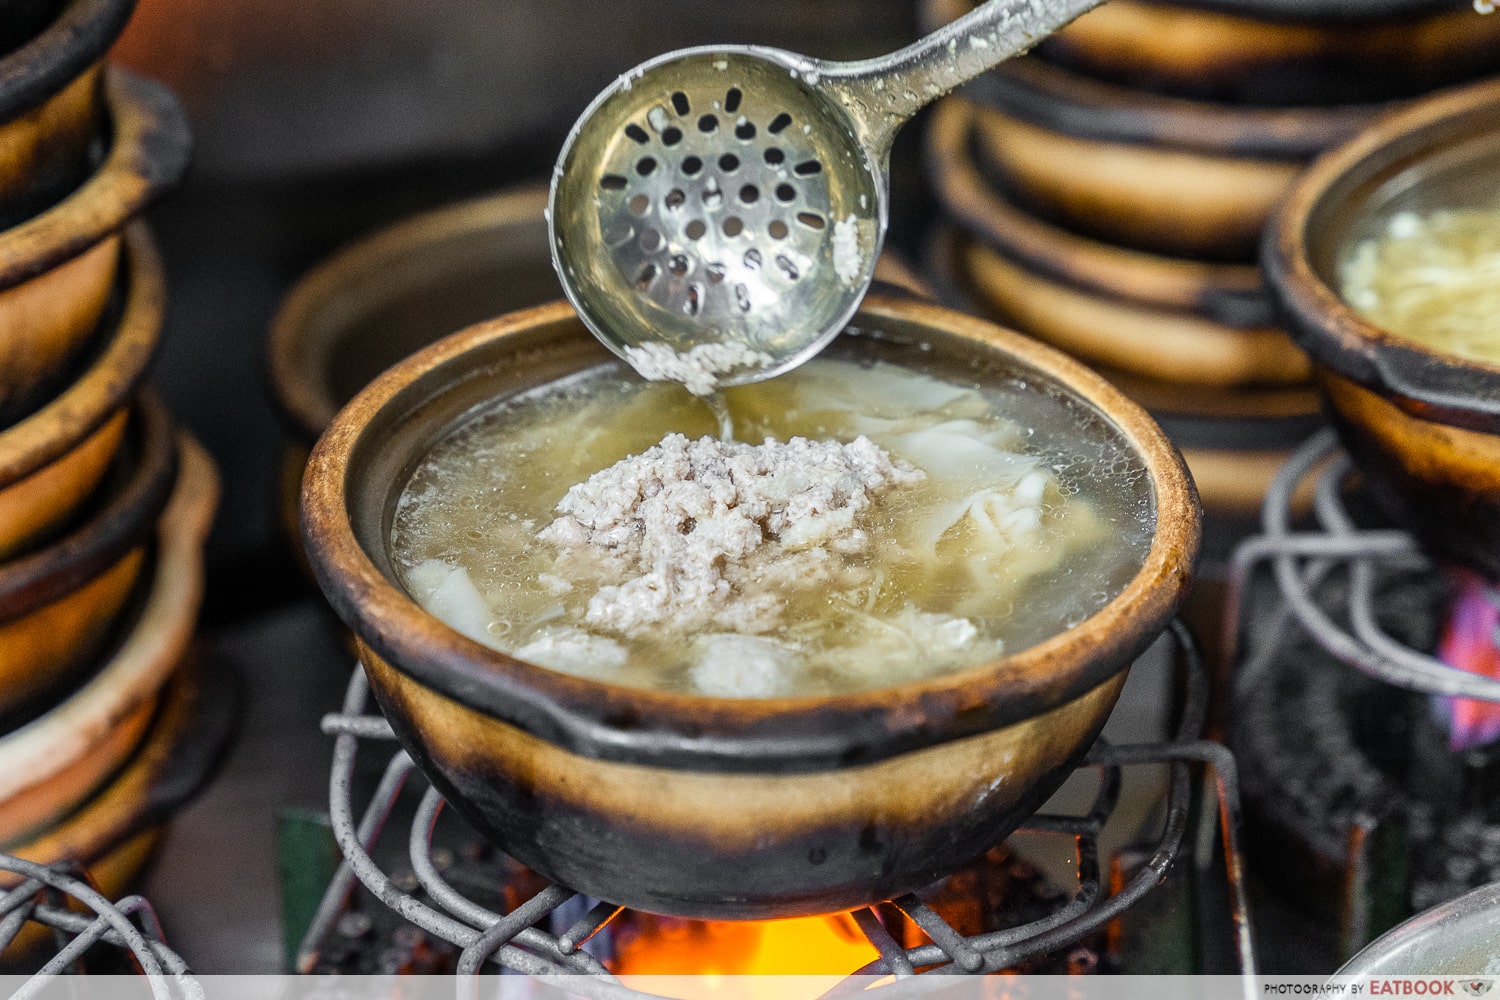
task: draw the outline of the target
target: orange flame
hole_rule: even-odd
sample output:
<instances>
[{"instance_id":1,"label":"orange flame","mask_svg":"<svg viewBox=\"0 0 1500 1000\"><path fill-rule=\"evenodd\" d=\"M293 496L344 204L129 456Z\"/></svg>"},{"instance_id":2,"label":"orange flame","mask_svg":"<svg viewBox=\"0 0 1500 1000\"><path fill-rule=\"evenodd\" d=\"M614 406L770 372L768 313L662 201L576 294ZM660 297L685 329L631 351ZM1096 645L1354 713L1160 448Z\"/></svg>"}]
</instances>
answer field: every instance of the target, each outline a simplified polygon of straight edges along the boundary
<instances>
[{"instance_id":1,"label":"orange flame","mask_svg":"<svg viewBox=\"0 0 1500 1000\"><path fill-rule=\"evenodd\" d=\"M1487 582L1468 570L1454 569L1450 572L1458 587L1458 595L1444 628L1438 648L1438 656L1446 664L1480 675L1500 679L1500 650L1497 646L1497 630L1500 626L1500 607L1492 597ZM1445 698L1450 718L1450 749L1457 752L1486 744L1500 738L1500 703L1463 698Z\"/></svg>"},{"instance_id":2,"label":"orange flame","mask_svg":"<svg viewBox=\"0 0 1500 1000\"><path fill-rule=\"evenodd\" d=\"M616 937L616 956L611 968L620 976L715 975L846 975L876 959L878 954L847 914L756 922L716 922L681 920L642 914Z\"/></svg>"}]
</instances>

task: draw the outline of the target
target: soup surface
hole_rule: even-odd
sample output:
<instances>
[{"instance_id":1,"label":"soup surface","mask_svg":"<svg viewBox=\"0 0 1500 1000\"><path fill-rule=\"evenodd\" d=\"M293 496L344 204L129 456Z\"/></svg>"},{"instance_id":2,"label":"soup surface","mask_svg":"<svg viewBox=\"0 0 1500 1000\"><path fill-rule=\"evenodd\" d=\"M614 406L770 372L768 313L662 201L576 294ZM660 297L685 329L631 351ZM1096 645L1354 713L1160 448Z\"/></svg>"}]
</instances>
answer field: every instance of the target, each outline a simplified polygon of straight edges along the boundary
<instances>
[{"instance_id":1,"label":"soup surface","mask_svg":"<svg viewBox=\"0 0 1500 1000\"><path fill-rule=\"evenodd\" d=\"M1488 204L1444 209L1425 213L1406 211L1393 215L1383 232L1358 244L1344 263L1341 275L1345 299L1368 318L1396 335L1419 342L1437 351L1492 364L1500 364L1500 201L1499 197Z\"/></svg>"},{"instance_id":2,"label":"soup surface","mask_svg":"<svg viewBox=\"0 0 1500 1000\"><path fill-rule=\"evenodd\" d=\"M898 684L991 661L1073 627L1112 599L1137 571L1151 542L1155 517L1149 474L1112 424L1085 404L1011 380L980 386L887 363L838 359L825 354L788 374L723 393L738 444L723 442L710 408L675 385L644 382L622 364L608 364L472 411L435 444L414 470L396 506L391 549L402 582L418 603L459 632L532 663L608 682L727 697L824 695Z\"/></svg>"}]
</instances>

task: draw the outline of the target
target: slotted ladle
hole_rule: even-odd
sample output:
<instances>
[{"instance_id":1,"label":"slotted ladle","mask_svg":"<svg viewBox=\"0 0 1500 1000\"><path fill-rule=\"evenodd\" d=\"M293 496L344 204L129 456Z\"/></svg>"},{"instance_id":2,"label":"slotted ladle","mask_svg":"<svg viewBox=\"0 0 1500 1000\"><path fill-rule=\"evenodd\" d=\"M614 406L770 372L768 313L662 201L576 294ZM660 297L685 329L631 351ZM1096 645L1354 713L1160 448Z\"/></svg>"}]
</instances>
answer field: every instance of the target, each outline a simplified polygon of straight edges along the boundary
<instances>
[{"instance_id":1,"label":"slotted ladle","mask_svg":"<svg viewBox=\"0 0 1500 1000\"><path fill-rule=\"evenodd\" d=\"M742 46L691 48L656 57L623 75L594 100L571 130L554 173L549 209L552 256L566 294L587 325L604 344L644 371L667 358L697 369L699 388L756 381L785 372L823 348L852 316L869 286L887 227L887 161L895 133L921 107L985 70L1031 46L1103 0L992 0L940 30L888 56L857 62L826 62L771 48Z\"/></svg>"}]
</instances>

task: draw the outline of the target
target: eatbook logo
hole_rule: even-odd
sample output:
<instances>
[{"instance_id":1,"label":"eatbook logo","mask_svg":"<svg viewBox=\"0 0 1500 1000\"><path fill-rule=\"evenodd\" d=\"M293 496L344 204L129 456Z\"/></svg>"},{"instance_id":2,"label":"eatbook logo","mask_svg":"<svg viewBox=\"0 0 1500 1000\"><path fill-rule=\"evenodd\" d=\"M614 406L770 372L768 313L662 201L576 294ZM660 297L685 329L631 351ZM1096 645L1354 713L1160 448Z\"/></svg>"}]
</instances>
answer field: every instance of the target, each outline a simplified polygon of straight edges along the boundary
<instances>
[{"instance_id":1,"label":"eatbook logo","mask_svg":"<svg viewBox=\"0 0 1500 1000\"><path fill-rule=\"evenodd\" d=\"M1493 985L1493 981L1489 979L1471 979L1461 983L1461 987L1466 994L1472 997L1480 997L1489 993Z\"/></svg>"}]
</instances>

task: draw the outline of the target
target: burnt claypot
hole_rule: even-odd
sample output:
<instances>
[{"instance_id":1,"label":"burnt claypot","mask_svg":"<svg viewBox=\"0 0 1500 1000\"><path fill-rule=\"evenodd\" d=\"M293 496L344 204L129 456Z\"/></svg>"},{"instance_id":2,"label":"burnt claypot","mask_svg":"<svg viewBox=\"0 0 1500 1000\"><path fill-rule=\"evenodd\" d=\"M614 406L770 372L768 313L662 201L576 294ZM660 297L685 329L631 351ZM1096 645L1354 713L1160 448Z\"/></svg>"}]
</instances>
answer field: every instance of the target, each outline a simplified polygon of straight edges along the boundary
<instances>
[{"instance_id":1,"label":"burnt claypot","mask_svg":"<svg viewBox=\"0 0 1500 1000\"><path fill-rule=\"evenodd\" d=\"M1176 453L1150 418L1090 371L1033 341L972 317L911 300L871 296L853 324L865 333L834 347L920 364L976 365L977 378L1020 377L1099 416L1147 465L1153 486L1158 530L1141 570L1114 601L1078 627L999 662L914 684L832 698L725 700L607 685L529 665L466 639L422 611L397 584L386 550L391 513L412 463L470 407L610 359L563 302L508 316L451 336L385 373L341 412L313 452L303 491L304 537L316 576L335 609L356 634L372 689L402 741L449 802L507 852L548 877L610 902L679 916L738 919L838 911L915 889L977 858L1042 803L1091 745L1117 697L1130 661L1163 630L1185 592L1200 533L1197 497Z\"/></svg>"},{"instance_id":2,"label":"burnt claypot","mask_svg":"<svg viewBox=\"0 0 1500 1000\"><path fill-rule=\"evenodd\" d=\"M190 654L168 680L158 709L139 748L114 777L81 808L21 842L0 843L0 850L45 865L74 865L84 870L90 883L109 899L120 899L140 873L174 814L201 789L212 775L233 730L237 693L232 676L213 675ZM17 961L49 938L44 927L31 923L0 952L0 964ZM18 878L0 873L0 892L13 887Z\"/></svg>"},{"instance_id":3,"label":"burnt claypot","mask_svg":"<svg viewBox=\"0 0 1500 1000\"><path fill-rule=\"evenodd\" d=\"M127 627L92 675L43 713L0 734L0 845L26 839L68 815L105 783L139 746L159 703L163 687L185 655L193 633L203 586L202 548L217 504L217 478L211 461L198 445L185 438L179 440L181 468L167 506L157 521L149 571Z\"/></svg>"},{"instance_id":4,"label":"burnt claypot","mask_svg":"<svg viewBox=\"0 0 1500 1000\"><path fill-rule=\"evenodd\" d=\"M1359 240L1376 232L1395 211L1436 209L1456 197L1492 195L1500 172L1500 82L1491 82L1431 98L1388 118L1318 162L1294 190L1268 232L1264 250L1264 270L1287 316L1292 334L1314 359L1332 420L1376 499L1391 518L1416 534L1433 552L1500 580L1500 366L1443 354L1373 324L1345 303L1339 292L1339 264Z\"/></svg>"},{"instance_id":5,"label":"burnt claypot","mask_svg":"<svg viewBox=\"0 0 1500 1000\"><path fill-rule=\"evenodd\" d=\"M113 69L108 76L108 108L113 132L108 155L83 185L45 210L0 232L0 426L25 414L71 375L70 367L94 338L120 267L122 228L175 182L185 168L189 146L186 123L174 98L158 85Z\"/></svg>"},{"instance_id":6,"label":"burnt claypot","mask_svg":"<svg viewBox=\"0 0 1500 1000\"><path fill-rule=\"evenodd\" d=\"M51 545L23 557L0 564L0 720L48 698L73 681L110 638L145 567L152 529L167 500L176 477L176 437L163 404L149 393L138 401L126 440L132 439L119 456L115 485L107 486L85 520Z\"/></svg>"},{"instance_id":7,"label":"burnt claypot","mask_svg":"<svg viewBox=\"0 0 1500 1000\"><path fill-rule=\"evenodd\" d=\"M102 341L77 378L63 391L27 417L0 431L0 559L11 558L49 540L69 522L98 486L122 440L131 399L144 376L157 345L165 304L165 289L160 261L143 226L136 224L126 234L128 269L121 279L123 302L102 333Z\"/></svg>"},{"instance_id":8,"label":"burnt claypot","mask_svg":"<svg viewBox=\"0 0 1500 1000\"><path fill-rule=\"evenodd\" d=\"M5 0L0 5L0 226L10 225L65 195L88 175L97 147L107 131L102 77L105 54L126 25L136 0Z\"/></svg>"},{"instance_id":9,"label":"burnt claypot","mask_svg":"<svg viewBox=\"0 0 1500 1000\"><path fill-rule=\"evenodd\" d=\"M1021 329L1087 361L1154 379L1207 387L1293 385L1306 382L1310 371L1306 359L1276 325L1256 268L1171 258L1101 243L1050 224L1020 209L989 184L974 159L971 145L981 108L960 98L948 98L934 110L927 134L927 156L938 197L951 216L984 242L972 250L968 269L984 295Z\"/></svg>"}]
</instances>

